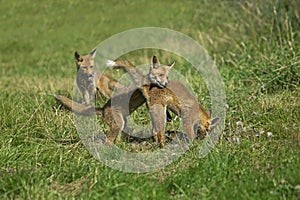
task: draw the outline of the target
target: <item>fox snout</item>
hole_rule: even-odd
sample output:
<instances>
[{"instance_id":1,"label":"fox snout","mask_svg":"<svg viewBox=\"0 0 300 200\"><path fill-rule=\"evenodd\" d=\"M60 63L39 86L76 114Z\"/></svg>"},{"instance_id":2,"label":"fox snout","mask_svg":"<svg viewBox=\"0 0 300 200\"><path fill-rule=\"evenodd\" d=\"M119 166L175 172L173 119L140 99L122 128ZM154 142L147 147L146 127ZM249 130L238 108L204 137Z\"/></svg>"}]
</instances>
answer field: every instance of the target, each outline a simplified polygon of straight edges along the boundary
<instances>
[{"instance_id":1,"label":"fox snout","mask_svg":"<svg viewBox=\"0 0 300 200\"><path fill-rule=\"evenodd\" d=\"M88 74L88 78L91 79L93 79L95 77L96 73L94 72L90 73L92 74Z\"/></svg>"},{"instance_id":2,"label":"fox snout","mask_svg":"<svg viewBox=\"0 0 300 200\"><path fill-rule=\"evenodd\" d=\"M156 81L160 87L167 87L167 86L169 82L167 77L163 77L163 75L159 75L161 76L155 77Z\"/></svg>"},{"instance_id":3,"label":"fox snout","mask_svg":"<svg viewBox=\"0 0 300 200\"><path fill-rule=\"evenodd\" d=\"M169 82L161 82L160 84L162 85L160 86L167 87L168 83Z\"/></svg>"},{"instance_id":4,"label":"fox snout","mask_svg":"<svg viewBox=\"0 0 300 200\"><path fill-rule=\"evenodd\" d=\"M168 83L168 81L164 82L157 80L156 82L157 86L163 88L167 87Z\"/></svg>"}]
</instances>

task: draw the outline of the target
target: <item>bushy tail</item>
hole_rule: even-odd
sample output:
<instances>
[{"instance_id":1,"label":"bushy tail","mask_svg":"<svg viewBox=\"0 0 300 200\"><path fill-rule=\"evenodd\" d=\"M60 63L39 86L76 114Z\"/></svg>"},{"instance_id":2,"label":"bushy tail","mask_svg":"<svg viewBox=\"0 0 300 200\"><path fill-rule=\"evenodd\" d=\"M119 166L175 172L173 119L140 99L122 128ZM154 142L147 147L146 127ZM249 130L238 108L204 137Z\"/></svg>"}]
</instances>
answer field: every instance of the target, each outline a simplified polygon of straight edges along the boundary
<instances>
[{"instance_id":1,"label":"bushy tail","mask_svg":"<svg viewBox=\"0 0 300 200\"><path fill-rule=\"evenodd\" d=\"M121 69L130 74L130 75L132 79L135 83L135 84L139 86L139 85L143 85L145 80L145 77L141 71L136 68L136 66L129 61L127 60L107 60L106 65L109 67L116 69Z\"/></svg>"},{"instance_id":2,"label":"bushy tail","mask_svg":"<svg viewBox=\"0 0 300 200\"><path fill-rule=\"evenodd\" d=\"M57 101L63 106L67 109L77 114L88 116L97 115L102 115L103 111L103 109L101 108L97 108L91 105L86 105L78 103L66 97L61 95L57 95L55 94L54 96Z\"/></svg>"},{"instance_id":3,"label":"bushy tail","mask_svg":"<svg viewBox=\"0 0 300 200\"><path fill-rule=\"evenodd\" d=\"M134 70L135 67L136 69L136 66L129 61L127 60L107 60L106 64L108 67L119 68L126 70L124 71Z\"/></svg>"}]
</instances>

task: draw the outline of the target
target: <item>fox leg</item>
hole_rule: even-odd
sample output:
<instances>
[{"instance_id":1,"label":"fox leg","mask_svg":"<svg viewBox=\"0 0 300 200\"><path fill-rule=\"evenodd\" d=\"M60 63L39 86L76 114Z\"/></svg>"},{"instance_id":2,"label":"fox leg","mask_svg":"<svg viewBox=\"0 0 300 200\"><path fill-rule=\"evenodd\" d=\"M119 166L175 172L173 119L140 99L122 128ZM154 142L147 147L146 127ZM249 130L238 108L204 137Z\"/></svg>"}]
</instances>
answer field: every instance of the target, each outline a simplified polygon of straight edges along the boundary
<instances>
[{"instance_id":1,"label":"fox leg","mask_svg":"<svg viewBox=\"0 0 300 200\"><path fill-rule=\"evenodd\" d=\"M110 127L110 130L108 134L107 133L106 143L110 145L114 144L115 141L120 131L120 129L116 126L112 126L114 127Z\"/></svg>"},{"instance_id":2,"label":"fox leg","mask_svg":"<svg viewBox=\"0 0 300 200\"><path fill-rule=\"evenodd\" d=\"M152 131L153 137L155 142L158 141L160 145L161 148L164 148L165 144L165 133L166 115L166 106L158 104L154 104L154 105L149 106L149 111L152 123Z\"/></svg>"},{"instance_id":3,"label":"fox leg","mask_svg":"<svg viewBox=\"0 0 300 200\"><path fill-rule=\"evenodd\" d=\"M115 114L110 113L109 115L105 117L105 121L106 121L110 128L108 135L107 133L107 138L106 143L112 145L115 141L120 132L124 129L125 123L124 117L119 113L113 113Z\"/></svg>"},{"instance_id":4,"label":"fox leg","mask_svg":"<svg viewBox=\"0 0 300 200\"><path fill-rule=\"evenodd\" d=\"M186 133L191 143L194 139L195 137L195 128L197 131L197 124L195 124L185 121L183 121L183 126Z\"/></svg>"},{"instance_id":5,"label":"fox leg","mask_svg":"<svg viewBox=\"0 0 300 200\"><path fill-rule=\"evenodd\" d=\"M83 97L84 101L85 104L89 104L90 100L90 95L88 91L89 90L85 90L83 93Z\"/></svg>"}]
</instances>

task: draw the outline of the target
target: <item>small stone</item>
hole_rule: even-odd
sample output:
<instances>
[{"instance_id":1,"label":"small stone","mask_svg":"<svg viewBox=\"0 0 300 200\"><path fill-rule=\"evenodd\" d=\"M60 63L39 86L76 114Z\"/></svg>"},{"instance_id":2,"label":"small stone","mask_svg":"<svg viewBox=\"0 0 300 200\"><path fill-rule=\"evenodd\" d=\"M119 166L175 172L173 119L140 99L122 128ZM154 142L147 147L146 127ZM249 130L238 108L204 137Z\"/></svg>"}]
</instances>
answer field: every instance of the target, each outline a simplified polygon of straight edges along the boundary
<instances>
[{"instance_id":1,"label":"small stone","mask_svg":"<svg viewBox=\"0 0 300 200\"><path fill-rule=\"evenodd\" d=\"M229 105L227 104L225 104L225 109L228 110L229 109Z\"/></svg>"},{"instance_id":2,"label":"small stone","mask_svg":"<svg viewBox=\"0 0 300 200\"><path fill-rule=\"evenodd\" d=\"M248 99L249 100L255 100L256 98L256 96L255 95L251 95Z\"/></svg>"},{"instance_id":3,"label":"small stone","mask_svg":"<svg viewBox=\"0 0 300 200\"><path fill-rule=\"evenodd\" d=\"M272 137L273 136L272 132L267 132L267 137Z\"/></svg>"},{"instance_id":4,"label":"small stone","mask_svg":"<svg viewBox=\"0 0 300 200\"><path fill-rule=\"evenodd\" d=\"M240 121L239 121L235 123L237 124L235 125L243 127L243 123Z\"/></svg>"},{"instance_id":5,"label":"small stone","mask_svg":"<svg viewBox=\"0 0 300 200\"><path fill-rule=\"evenodd\" d=\"M237 144L239 145L240 144L240 140L239 137L235 137L234 139Z\"/></svg>"}]
</instances>

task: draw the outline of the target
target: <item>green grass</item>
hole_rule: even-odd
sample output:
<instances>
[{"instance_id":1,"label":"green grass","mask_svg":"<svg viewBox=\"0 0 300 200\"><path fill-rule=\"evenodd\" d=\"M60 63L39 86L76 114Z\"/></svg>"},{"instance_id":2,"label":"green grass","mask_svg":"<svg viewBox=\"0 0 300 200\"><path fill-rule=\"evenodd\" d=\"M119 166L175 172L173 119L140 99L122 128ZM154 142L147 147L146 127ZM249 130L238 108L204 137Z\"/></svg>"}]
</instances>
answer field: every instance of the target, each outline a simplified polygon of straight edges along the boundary
<instances>
[{"instance_id":1,"label":"green grass","mask_svg":"<svg viewBox=\"0 0 300 200\"><path fill-rule=\"evenodd\" d=\"M0 24L2 28L0 35L0 111L0 199L179 199L300 199L300 87L300 31L299 3L295 0L276 0L268 3L264 1L205 1L126 1L122 4L118 1L6 1L2 0L0 10ZM76 73L73 57L73 51L87 52L112 35L132 28L148 26L165 27L185 33L200 43L216 63L222 76L226 91L228 108L224 133L220 141L212 151L205 158L198 158L197 148L192 148L176 161L157 172L137 174L121 172L110 168L94 159L82 144L76 130L72 114L59 108L52 95L56 93L72 96ZM198 99L205 107L209 107L209 96L204 83L195 76L186 63L175 55L159 52L162 62L175 59L177 63L175 69L186 75L187 80L191 83ZM138 63L147 62L154 50L145 50L131 53L123 56ZM143 122L148 123L150 119L143 108L133 116ZM111 72L117 77L122 74L117 72ZM268 138L267 132L271 132L273 136ZM131 144L122 143L126 148Z\"/></svg>"}]
</instances>

